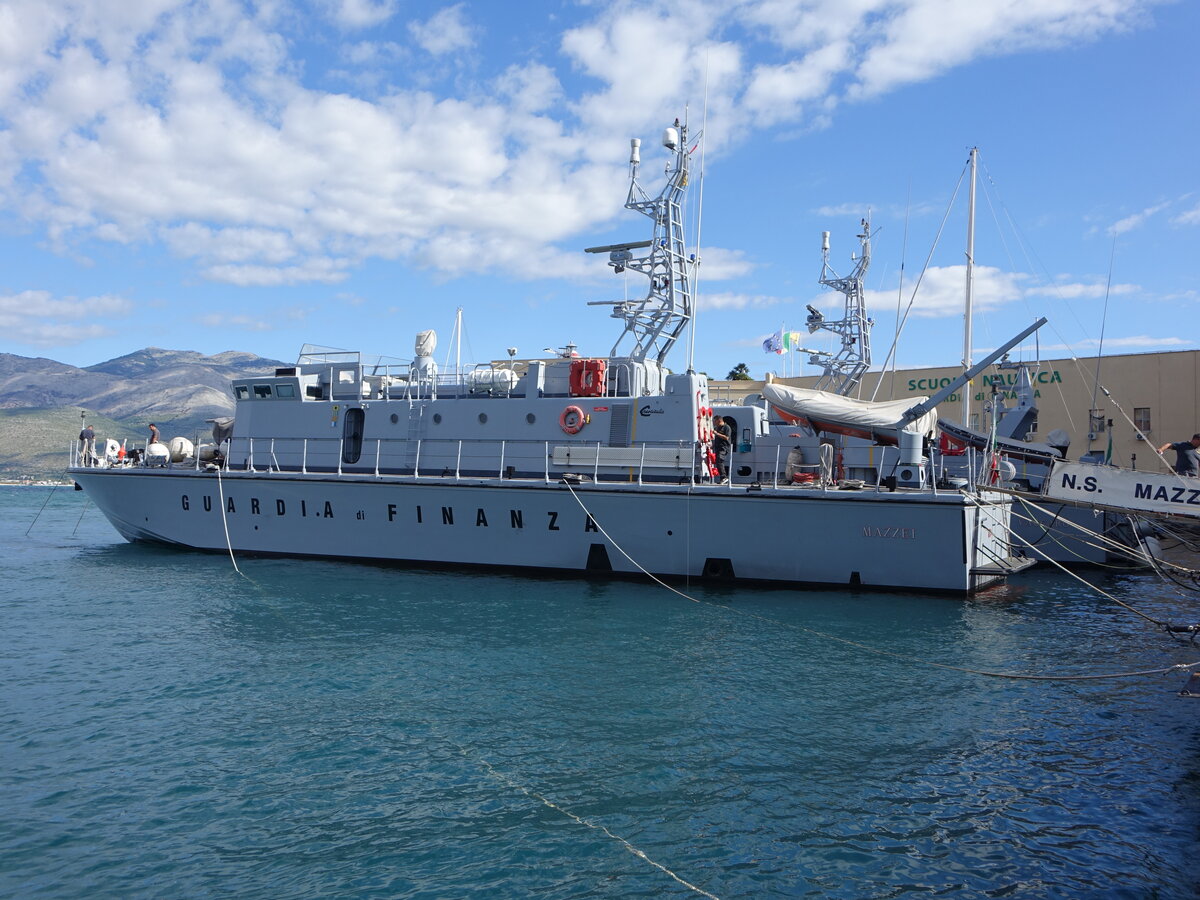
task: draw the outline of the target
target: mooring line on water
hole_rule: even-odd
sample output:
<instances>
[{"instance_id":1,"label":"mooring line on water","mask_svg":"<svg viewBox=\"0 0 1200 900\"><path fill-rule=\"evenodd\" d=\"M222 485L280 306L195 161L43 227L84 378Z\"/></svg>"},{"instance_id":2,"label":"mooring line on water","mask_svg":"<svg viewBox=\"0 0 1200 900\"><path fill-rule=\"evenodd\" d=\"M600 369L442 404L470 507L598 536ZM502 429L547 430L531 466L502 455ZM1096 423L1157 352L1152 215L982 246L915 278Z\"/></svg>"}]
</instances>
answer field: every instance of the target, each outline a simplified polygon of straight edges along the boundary
<instances>
[{"instance_id":1,"label":"mooring line on water","mask_svg":"<svg viewBox=\"0 0 1200 900\"><path fill-rule=\"evenodd\" d=\"M29 535L32 529L40 517L47 505L57 487L57 483L51 487L51 491L47 493L47 497L44 501L42 506L27 529L25 536Z\"/></svg>"},{"instance_id":2,"label":"mooring line on water","mask_svg":"<svg viewBox=\"0 0 1200 900\"><path fill-rule=\"evenodd\" d=\"M86 514L90 504L90 496L85 494L85 501L79 517L75 526L72 532L72 537L74 537L77 532L78 528L82 521L83 516Z\"/></svg>"},{"instance_id":3,"label":"mooring line on water","mask_svg":"<svg viewBox=\"0 0 1200 900\"><path fill-rule=\"evenodd\" d=\"M487 759L472 753L469 749L442 733L441 738L456 748L460 754L484 767L493 778L554 810L578 824L601 832L624 847L628 852L664 873L681 885L698 894L711 900L719 900L718 897L683 878L666 866L650 857L646 852L637 847L628 840L612 832L607 826L593 822L556 803L540 793L519 783L491 764ZM441 732L433 726L432 730Z\"/></svg>"},{"instance_id":4,"label":"mooring line on water","mask_svg":"<svg viewBox=\"0 0 1200 900\"><path fill-rule=\"evenodd\" d=\"M1165 630L1170 630L1170 623L1157 619L1139 610L1068 569L1060 562L1051 558L1020 535L1010 529L1010 535L1020 541L1029 549L1038 554L1066 574L1100 595L1140 617ZM979 506L979 501L969 495L963 494L969 500Z\"/></svg>"},{"instance_id":5,"label":"mooring line on water","mask_svg":"<svg viewBox=\"0 0 1200 900\"><path fill-rule=\"evenodd\" d=\"M223 493L223 485L220 466L216 471L218 482L222 521L226 543L230 558L234 569L237 574L245 578L246 576L241 571L238 566L232 549L226 515L225 499Z\"/></svg>"},{"instance_id":6,"label":"mooring line on water","mask_svg":"<svg viewBox=\"0 0 1200 900\"><path fill-rule=\"evenodd\" d=\"M677 595L689 601L745 616L770 624L787 628L826 639L870 653L925 666L991 678L1040 681L1084 681L1136 677L1190 670L1200 667L1200 661L1147 670L1086 675L1044 675L998 672L936 662L874 647L814 629L694 597L682 592L667 584L646 569L617 543L588 509L569 482L563 481L574 498L602 534L630 563L656 583ZM1115 602L1137 612L1131 607L1112 597ZM1086 586L1095 587L1080 578Z\"/></svg>"}]
</instances>

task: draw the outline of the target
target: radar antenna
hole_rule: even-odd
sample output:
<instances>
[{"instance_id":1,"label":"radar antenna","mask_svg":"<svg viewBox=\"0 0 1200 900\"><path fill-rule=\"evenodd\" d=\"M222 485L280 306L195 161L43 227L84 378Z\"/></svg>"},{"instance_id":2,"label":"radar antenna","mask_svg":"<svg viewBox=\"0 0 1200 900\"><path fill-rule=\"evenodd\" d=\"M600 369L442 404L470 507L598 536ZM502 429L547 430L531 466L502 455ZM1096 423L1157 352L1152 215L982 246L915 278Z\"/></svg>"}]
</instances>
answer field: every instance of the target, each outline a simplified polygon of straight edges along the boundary
<instances>
[{"instance_id":1,"label":"radar antenna","mask_svg":"<svg viewBox=\"0 0 1200 900\"><path fill-rule=\"evenodd\" d=\"M625 208L644 214L654 222L653 237L649 240L587 248L588 253L609 253L609 264L618 274L628 269L647 275L650 291L640 300L597 301L587 304L613 306L612 316L624 321L624 330L613 346L610 356L616 357L623 344L633 341L627 357L638 362L649 358L661 364L692 316L690 272L696 260L686 256L683 225L682 200L688 181L689 157L687 127L676 119L674 125L664 131L662 143L672 154L666 168L666 183L657 197L648 195L638 181L640 162L640 139L631 140L630 185Z\"/></svg>"},{"instance_id":2,"label":"radar antenna","mask_svg":"<svg viewBox=\"0 0 1200 900\"><path fill-rule=\"evenodd\" d=\"M841 336L841 349L835 354L819 351L810 351L810 364L819 366L825 371L814 388L847 396L858 384L862 376L869 368L871 360L870 333L873 322L866 314L864 295L864 278L870 263L870 242L871 234L869 218L863 218L861 232L858 236L862 248L852 272L848 277L839 277L829 264L830 232L822 232L823 264L819 283L845 294L845 318L835 321L826 321L823 313L810 305L806 322L810 333L823 329Z\"/></svg>"}]
</instances>

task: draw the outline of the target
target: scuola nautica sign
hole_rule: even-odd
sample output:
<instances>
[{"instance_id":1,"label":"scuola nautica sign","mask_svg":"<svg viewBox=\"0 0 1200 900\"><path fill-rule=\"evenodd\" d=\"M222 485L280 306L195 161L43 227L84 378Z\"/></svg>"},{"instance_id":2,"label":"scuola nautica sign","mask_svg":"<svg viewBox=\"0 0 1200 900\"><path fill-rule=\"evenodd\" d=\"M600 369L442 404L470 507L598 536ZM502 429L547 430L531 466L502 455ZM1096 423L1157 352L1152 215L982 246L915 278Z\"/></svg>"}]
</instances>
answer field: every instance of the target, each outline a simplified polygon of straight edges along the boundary
<instances>
[{"instance_id":1,"label":"scuola nautica sign","mask_svg":"<svg viewBox=\"0 0 1200 900\"><path fill-rule=\"evenodd\" d=\"M1012 388L1017 384L1017 374L998 373L990 375L982 375L977 379L989 390L976 392L974 400L984 400L993 385L1003 390L1005 399L1016 399L1016 393ZM932 376L908 379L907 390L914 393L933 393L947 386L959 376L948 375L946 376ZM1042 396L1035 385L1062 383L1062 376L1058 370L1036 372L1031 375L1031 380L1035 386L1034 398ZM956 392L947 398L951 403L960 400L960 395Z\"/></svg>"}]
</instances>

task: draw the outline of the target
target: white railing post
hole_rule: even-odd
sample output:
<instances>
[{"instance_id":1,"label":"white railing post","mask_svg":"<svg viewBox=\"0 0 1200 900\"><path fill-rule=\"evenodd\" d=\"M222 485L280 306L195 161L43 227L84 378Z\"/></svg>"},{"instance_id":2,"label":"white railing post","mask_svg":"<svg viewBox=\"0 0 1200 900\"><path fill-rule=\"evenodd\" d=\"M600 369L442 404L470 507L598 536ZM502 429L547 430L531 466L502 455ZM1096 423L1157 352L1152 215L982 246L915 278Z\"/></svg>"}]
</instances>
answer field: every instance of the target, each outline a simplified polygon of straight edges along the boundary
<instances>
[{"instance_id":1,"label":"white railing post","mask_svg":"<svg viewBox=\"0 0 1200 900\"><path fill-rule=\"evenodd\" d=\"M643 441L641 448L638 476L638 484L643 485L644 468L646 445Z\"/></svg>"},{"instance_id":2,"label":"white railing post","mask_svg":"<svg viewBox=\"0 0 1200 900\"><path fill-rule=\"evenodd\" d=\"M419 463L422 444L422 440L418 438L417 442L416 453L414 461L414 470L413 477L415 478L419 477Z\"/></svg>"},{"instance_id":3,"label":"white railing post","mask_svg":"<svg viewBox=\"0 0 1200 900\"><path fill-rule=\"evenodd\" d=\"M549 451L549 441L545 442L544 462L545 466L544 475L544 479L545 483L549 483L550 479L549 478L550 456Z\"/></svg>"},{"instance_id":4,"label":"white railing post","mask_svg":"<svg viewBox=\"0 0 1200 900\"><path fill-rule=\"evenodd\" d=\"M254 464L254 438L250 436L249 440L248 463L248 469L252 472L256 471Z\"/></svg>"},{"instance_id":5,"label":"white railing post","mask_svg":"<svg viewBox=\"0 0 1200 900\"><path fill-rule=\"evenodd\" d=\"M779 483L779 468L781 445L777 445L776 450L776 455L773 476L773 486L778 489Z\"/></svg>"},{"instance_id":6,"label":"white railing post","mask_svg":"<svg viewBox=\"0 0 1200 900\"><path fill-rule=\"evenodd\" d=\"M598 477L599 461L601 444L598 440L596 443L596 454L594 468L593 482L598 484Z\"/></svg>"},{"instance_id":7,"label":"white railing post","mask_svg":"<svg viewBox=\"0 0 1200 900\"><path fill-rule=\"evenodd\" d=\"M302 448L302 463L301 470L302 474L307 474L307 445L308 439L304 437Z\"/></svg>"},{"instance_id":8,"label":"white railing post","mask_svg":"<svg viewBox=\"0 0 1200 900\"><path fill-rule=\"evenodd\" d=\"M377 448L375 464L375 476L378 478L380 474L380 465L381 443L381 439L377 439Z\"/></svg>"},{"instance_id":9,"label":"white railing post","mask_svg":"<svg viewBox=\"0 0 1200 900\"><path fill-rule=\"evenodd\" d=\"M342 461L344 449L344 438L339 439L338 452L338 458L337 473L340 477L342 474Z\"/></svg>"},{"instance_id":10,"label":"white railing post","mask_svg":"<svg viewBox=\"0 0 1200 900\"><path fill-rule=\"evenodd\" d=\"M456 468L455 477L456 481L460 479L461 458L462 450L462 441L461 438L458 442L458 446L456 460Z\"/></svg>"},{"instance_id":11,"label":"white railing post","mask_svg":"<svg viewBox=\"0 0 1200 900\"><path fill-rule=\"evenodd\" d=\"M506 445L506 441L502 440L501 445L499 472L499 477L502 481L504 477L504 469Z\"/></svg>"}]
</instances>

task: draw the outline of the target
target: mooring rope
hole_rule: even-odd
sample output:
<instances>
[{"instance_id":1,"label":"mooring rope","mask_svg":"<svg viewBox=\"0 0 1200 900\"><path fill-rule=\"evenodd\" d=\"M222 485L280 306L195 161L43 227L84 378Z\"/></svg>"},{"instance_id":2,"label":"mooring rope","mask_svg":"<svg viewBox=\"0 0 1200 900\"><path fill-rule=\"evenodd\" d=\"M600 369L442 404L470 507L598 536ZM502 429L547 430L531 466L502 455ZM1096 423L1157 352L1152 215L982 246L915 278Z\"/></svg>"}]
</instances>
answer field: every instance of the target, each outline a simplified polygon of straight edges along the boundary
<instances>
[{"instance_id":1,"label":"mooring rope","mask_svg":"<svg viewBox=\"0 0 1200 900\"><path fill-rule=\"evenodd\" d=\"M72 532L73 538L77 532L82 520L88 509L90 504L90 496L85 493L83 508Z\"/></svg>"},{"instance_id":2,"label":"mooring rope","mask_svg":"<svg viewBox=\"0 0 1200 900\"><path fill-rule=\"evenodd\" d=\"M746 616L763 622L816 636L873 654L940 669L993 678L1040 681L1078 681L1125 678L1186 671L1200 667L1200 661L1147 670L1084 675L1043 675L989 671L937 662L875 647L825 632L694 597L678 590L667 584L646 569L617 543L585 505L570 483L564 480L566 487L603 536L636 568L656 583L686 600ZM1155 622L1155 620L1112 597L1115 602ZM1083 580L1084 585L1092 586Z\"/></svg>"},{"instance_id":3,"label":"mooring rope","mask_svg":"<svg viewBox=\"0 0 1200 900\"><path fill-rule=\"evenodd\" d=\"M25 536L27 537L42 514L57 487L56 483L47 494L42 506L28 527Z\"/></svg>"},{"instance_id":4,"label":"mooring rope","mask_svg":"<svg viewBox=\"0 0 1200 900\"><path fill-rule=\"evenodd\" d=\"M238 566L232 549L230 536L227 522L225 501L223 493L223 484L219 465L216 470L219 492L222 521L226 543L230 558L235 572L242 577L246 577L241 571Z\"/></svg>"},{"instance_id":5,"label":"mooring rope","mask_svg":"<svg viewBox=\"0 0 1200 900\"><path fill-rule=\"evenodd\" d=\"M681 885L702 896L715 900L720 900L715 895L691 883L664 865L653 859L649 855L625 838L611 831L607 826L593 822L575 813L538 792L521 784L493 766L489 761L479 756L452 739L443 735L443 739L457 748L461 754L483 766L493 778L554 810L578 824L601 832L624 847L628 852L664 873Z\"/></svg>"},{"instance_id":6,"label":"mooring rope","mask_svg":"<svg viewBox=\"0 0 1200 900\"><path fill-rule=\"evenodd\" d=\"M1116 604L1170 633L1186 633L1195 634L1199 629L1195 626L1174 626L1170 623L1155 618L1135 608L1071 571L1059 562L1053 559L1015 532L1010 529L1010 535L1020 541L1033 551L1068 575L1087 587ZM971 495L964 493L967 499L979 506L979 501ZM1178 666L1174 668L1198 666L1200 662L1184 666Z\"/></svg>"}]
</instances>

